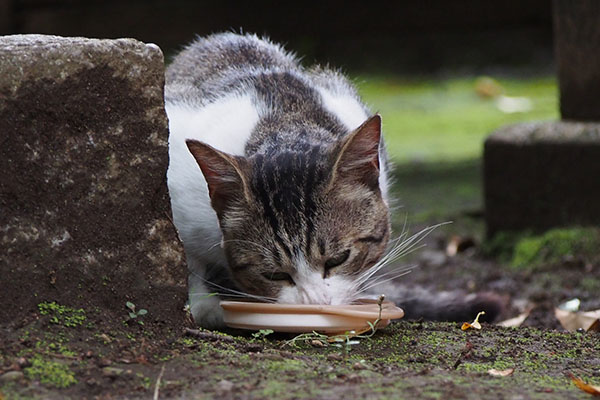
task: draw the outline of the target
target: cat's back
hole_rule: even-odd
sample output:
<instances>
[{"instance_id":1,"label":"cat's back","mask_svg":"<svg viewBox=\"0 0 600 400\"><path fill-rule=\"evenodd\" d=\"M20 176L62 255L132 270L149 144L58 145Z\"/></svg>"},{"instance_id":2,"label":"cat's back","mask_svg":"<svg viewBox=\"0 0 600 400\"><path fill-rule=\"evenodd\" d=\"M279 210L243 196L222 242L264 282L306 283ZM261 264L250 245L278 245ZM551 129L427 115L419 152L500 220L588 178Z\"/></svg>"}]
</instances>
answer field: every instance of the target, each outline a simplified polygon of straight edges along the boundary
<instances>
[{"instance_id":1,"label":"cat's back","mask_svg":"<svg viewBox=\"0 0 600 400\"><path fill-rule=\"evenodd\" d=\"M223 95L227 92L238 90L241 83L249 77L258 74L279 71L297 71L299 67L297 59L278 45L254 35L240 35L232 33L221 33L195 40L173 59L166 72L166 91L165 96L167 102L176 103L182 102L205 103Z\"/></svg>"}]
</instances>

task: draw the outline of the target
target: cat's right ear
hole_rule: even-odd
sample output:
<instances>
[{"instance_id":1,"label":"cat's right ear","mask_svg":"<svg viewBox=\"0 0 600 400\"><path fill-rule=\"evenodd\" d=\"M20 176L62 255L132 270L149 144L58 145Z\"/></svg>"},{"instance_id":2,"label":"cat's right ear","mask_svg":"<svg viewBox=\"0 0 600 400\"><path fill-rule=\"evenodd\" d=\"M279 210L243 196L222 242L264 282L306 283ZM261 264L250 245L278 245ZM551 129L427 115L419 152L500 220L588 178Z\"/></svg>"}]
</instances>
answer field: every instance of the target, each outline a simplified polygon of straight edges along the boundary
<instances>
[{"instance_id":1,"label":"cat's right ear","mask_svg":"<svg viewBox=\"0 0 600 400\"><path fill-rule=\"evenodd\" d=\"M209 145L195 140L187 139L186 143L189 150L197 162L207 182L211 204L220 220L225 211L235 203L243 199L248 199L248 189L243 171L248 169L246 160L242 157L236 157L220 151Z\"/></svg>"}]
</instances>

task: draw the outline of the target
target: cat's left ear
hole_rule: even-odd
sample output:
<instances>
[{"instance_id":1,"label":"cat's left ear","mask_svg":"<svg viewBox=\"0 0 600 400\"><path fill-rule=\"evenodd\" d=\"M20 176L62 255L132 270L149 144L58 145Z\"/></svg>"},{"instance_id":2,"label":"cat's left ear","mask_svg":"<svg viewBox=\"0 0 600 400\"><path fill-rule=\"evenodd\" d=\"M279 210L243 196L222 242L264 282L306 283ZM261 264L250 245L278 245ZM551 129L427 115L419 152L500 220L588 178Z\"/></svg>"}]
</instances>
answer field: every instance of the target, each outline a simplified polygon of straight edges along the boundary
<instances>
[{"instance_id":1,"label":"cat's left ear","mask_svg":"<svg viewBox=\"0 0 600 400\"><path fill-rule=\"evenodd\" d=\"M332 182L344 181L362 184L375 191L379 186L379 174L380 170L379 151L381 136L381 118L379 114L375 114L366 121L352 133L345 138L336 160L334 167Z\"/></svg>"},{"instance_id":2,"label":"cat's left ear","mask_svg":"<svg viewBox=\"0 0 600 400\"><path fill-rule=\"evenodd\" d=\"M206 180L211 201L212 206L220 220L228 209L235 205L240 203L249 198L245 175L243 171L249 168L244 158L230 155L220 151L205 143L189 139L185 141L189 150L196 160Z\"/></svg>"}]
</instances>

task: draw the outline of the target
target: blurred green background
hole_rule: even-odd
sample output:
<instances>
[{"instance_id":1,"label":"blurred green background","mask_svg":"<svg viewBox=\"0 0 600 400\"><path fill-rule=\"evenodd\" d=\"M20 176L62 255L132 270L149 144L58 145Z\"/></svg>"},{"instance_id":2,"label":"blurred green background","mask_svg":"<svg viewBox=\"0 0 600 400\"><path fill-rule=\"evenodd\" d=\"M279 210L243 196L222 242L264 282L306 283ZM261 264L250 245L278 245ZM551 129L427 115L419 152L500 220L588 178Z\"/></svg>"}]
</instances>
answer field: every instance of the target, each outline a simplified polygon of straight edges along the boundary
<instances>
[{"instance_id":1,"label":"blurred green background","mask_svg":"<svg viewBox=\"0 0 600 400\"><path fill-rule=\"evenodd\" d=\"M454 224L444 229L465 232L480 237L484 234L481 215L483 211L481 161L484 140L489 133L506 124L535 120L559 119L557 82L555 77L530 75L518 78L504 77L462 77L409 79L395 76L359 75L354 80L363 98L373 111L378 111L382 116L386 144L394 166L394 178L393 194L398 207L395 216L396 233L400 230L406 218L413 225L430 224L453 220Z\"/></svg>"}]
</instances>

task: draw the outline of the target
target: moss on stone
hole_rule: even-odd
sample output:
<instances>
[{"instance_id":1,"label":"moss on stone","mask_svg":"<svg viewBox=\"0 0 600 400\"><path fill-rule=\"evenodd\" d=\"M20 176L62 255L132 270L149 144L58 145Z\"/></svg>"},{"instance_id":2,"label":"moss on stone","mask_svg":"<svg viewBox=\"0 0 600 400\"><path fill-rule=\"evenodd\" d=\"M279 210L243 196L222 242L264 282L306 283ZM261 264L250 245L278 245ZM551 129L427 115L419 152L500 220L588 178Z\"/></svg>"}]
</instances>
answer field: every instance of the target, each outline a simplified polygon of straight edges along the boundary
<instances>
[{"instance_id":1,"label":"moss on stone","mask_svg":"<svg viewBox=\"0 0 600 400\"><path fill-rule=\"evenodd\" d=\"M537 266L543 264L550 264L559 262L569 257L578 257L585 260L590 260L598 256L598 250L600 247L600 230L596 228L576 228L562 229L563 228L550 230L541 235L522 238L516 244L511 264L516 267L531 266Z\"/></svg>"},{"instance_id":2,"label":"moss on stone","mask_svg":"<svg viewBox=\"0 0 600 400\"><path fill-rule=\"evenodd\" d=\"M74 373L70 370L68 366L62 363L48 360L38 355L31 359L31 366L24 369L24 372L27 377L32 380L37 380L42 384L58 388L65 388L77 383Z\"/></svg>"}]
</instances>

